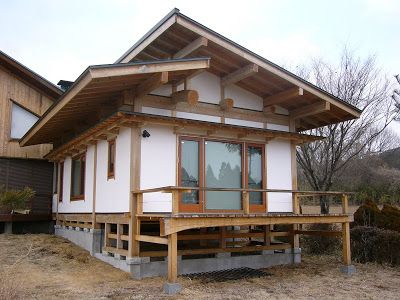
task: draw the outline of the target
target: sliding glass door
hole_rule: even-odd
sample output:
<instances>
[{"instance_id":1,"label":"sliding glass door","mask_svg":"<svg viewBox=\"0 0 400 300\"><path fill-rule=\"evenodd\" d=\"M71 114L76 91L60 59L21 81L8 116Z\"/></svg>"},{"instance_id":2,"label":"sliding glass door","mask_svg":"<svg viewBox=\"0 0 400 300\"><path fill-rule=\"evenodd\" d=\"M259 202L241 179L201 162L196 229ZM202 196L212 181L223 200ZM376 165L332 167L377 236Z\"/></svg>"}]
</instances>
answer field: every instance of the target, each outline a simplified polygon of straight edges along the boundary
<instances>
[{"instance_id":1,"label":"sliding glass door","mask_svg":"<svg viewBox=\"0 0 400 300\"><path fill-rule=\"evenodd\" d=\"M242 188L242 144L236 143L213 141L205 141L205 187L210 188ZM206 210L242 210L241 192L221 191L206 191Z\"/></svg>"},{"instance_id":2,"label":"sliding glass door","mask_svg":"<svg viewBox=\"0 0 400 300\"><path fill-rule=\"evenodd\" d=\"M179 145L179 185L186 187L239 189L243 188L256 189L265 189L265 166L264 145L228 141L208 140L203 138L181 137ZM180 211L185 212L200 212L233 211L242 210L243 205L242 192L238 191L207 191L195 189L190 192L181 194L180 203ZM265 193L259 192L250 192L250 210L254 212L260 212L265 211Z\"/></svg>"}]
</instances>

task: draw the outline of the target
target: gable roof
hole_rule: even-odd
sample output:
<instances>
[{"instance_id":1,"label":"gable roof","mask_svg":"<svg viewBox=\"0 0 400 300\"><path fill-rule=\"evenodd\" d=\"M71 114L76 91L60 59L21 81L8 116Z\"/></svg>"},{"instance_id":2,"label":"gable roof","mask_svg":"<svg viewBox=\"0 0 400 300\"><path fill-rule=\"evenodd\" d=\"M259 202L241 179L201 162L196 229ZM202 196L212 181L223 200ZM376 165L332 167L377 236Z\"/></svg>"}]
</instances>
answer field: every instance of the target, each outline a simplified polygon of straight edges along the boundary
<instances>
[{"instance_id":1,"label":"gable roof","mask_svg":"<svg viewBox=\"0 0 400 300\"><path fill-rule=\"evenodd\" d=\"M5 53L0 50L0 65L11 71L11 72L24 80L41 91L45 94L49 96L50 100L55 100L64 92L52 83L46 79L22 64Z\"/></svg>"},{"instance_id":2,"label":"gable roof","mask_svg":"<svg viewBox=\"0 0 400 300\"><path fill-rule=\"evenodd\" d=\"M210 71L221 77L225 77L237 70L246 67L258 68L255 75L235 83L239 86L266 99L265 105L278 103L289 110L298 110L309 104L317 105L318 99L327 102L330 107L319 114L319 118L310 118L304 117L303 123L298 130L305 130L360 117L362 111L356 107L350 104L262 57L188 17L175 8L159 22L115 62L118 63L126 63L132 61L141 61L159 59L166 59L172 57L183 48L188 47L200 39L205 39L205 43L194 51L184 57L207 56L211 58ZM303 97L287 97L296 93L296 89L301 89ZM279 102L276 98L281 98L285 96L287 101Z\"/></svg>"},{"instance_id":3,"label":"gable roof","mask_svg":"<svg viewBox=\"0 0 400 300\"><path fill-rule=\"evenodd\" d=\"M33 127L21 138L20 145L25 146L44 143L52 143L58 136L63 136L68 128L79 125L83 121L88 121L92 117L97 114L108 105L117 105L123 91L130 90L134 90L136 96L147 94L156 87L166 82L178 82L197 71L209 67L209 58L197 58L191 59L161 60L149 62L138 62L119 64L98 65L90 66L84 71L66 92L62 95L58 101L53 104Z\"/></svg>"}]
</instances>

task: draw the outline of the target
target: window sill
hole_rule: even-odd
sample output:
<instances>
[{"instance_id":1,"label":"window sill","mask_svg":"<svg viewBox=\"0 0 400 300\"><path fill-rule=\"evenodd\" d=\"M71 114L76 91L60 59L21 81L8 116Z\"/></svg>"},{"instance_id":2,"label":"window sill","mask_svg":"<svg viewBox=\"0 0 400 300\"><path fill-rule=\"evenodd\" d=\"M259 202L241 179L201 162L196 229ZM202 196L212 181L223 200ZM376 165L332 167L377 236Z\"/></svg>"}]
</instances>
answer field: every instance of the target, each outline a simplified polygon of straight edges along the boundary
<instances>
[{"instance_id":1,"label":"window sill","mask_svg":"<svg viewBox=\"0 0 400 300\"><path fill-rule=\"evenodd\" d=\"M84 201L84 196L74 196L76 197L71 197L70 200L71 202L76 201Z\"/></svg>"}]
</instances>

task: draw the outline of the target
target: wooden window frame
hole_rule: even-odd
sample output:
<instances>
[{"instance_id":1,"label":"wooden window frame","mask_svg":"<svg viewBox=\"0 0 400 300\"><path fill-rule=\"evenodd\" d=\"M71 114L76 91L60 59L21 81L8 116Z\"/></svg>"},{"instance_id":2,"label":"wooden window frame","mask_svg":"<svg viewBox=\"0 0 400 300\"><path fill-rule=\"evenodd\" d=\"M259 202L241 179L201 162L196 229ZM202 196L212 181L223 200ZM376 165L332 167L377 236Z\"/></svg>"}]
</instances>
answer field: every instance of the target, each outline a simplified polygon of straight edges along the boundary
<instances>
[{"instance_id":1,"label":"wooden window frame","mask_svg":"<svg viewBox=\"0 0 400 300\"><path fill-rule=\"evenodd\" d=\"M86 152L85 152L71 158L71 178L70 197L70 201L80 201L84 200L85 190L85 183L86 163ZM73 186L73 161L75 160L79 160L81 161L81 165L82 167L82 162L84 162L84 167L80 169L80 177L81 183L80 181L81 187L81 194L79 195L72 196Z\"/></svg>"},{"instance_id":2,"label":"wooden window frame","mask_svg":"<svg viewBox=\"0 0 400 300\"><path fill-rule=\"evenodd\" d=\"M108 140L108 144L107 163L107 180L111 179L115 179L115 171L116 153L116 138L115 138ZM113 146L114 146L114 151L112 156L113 160L113 170L111 170L111 156L110 147Z\"/></svg>"},{"instance_id":3,"label":"wooden window frame","mask_svg":"<svg viewBox=\"0 0 400 300\"><path fill-rule=\"evenodd\" d=\"M22 139L20 138L15 138L11 137L12 123L13 117L12 115L13 105L16 105L33 115L39 119L41 118L41 116L23 105L14 100L10 98L11 105L9 107L9 130L8 135L9 133L8 140L10 142L18 142Z\"/></svg>"},{"instance_id":4,"label":"wooden window frame","mask_svg":"<svg viewBox=\"0 0 400 300\"><path fill-rule=\"evenodd\" d=\"M59 191L58 198L59 202L62 202L63 200L63 189L64 171L64 161L63 161L59 163L59 177L58 175L59 181Z\"/></svg>"},{"instance_id":5,"label":"wooden window frame","mask_svg":"<svg viewBox=\"0 0 400 300\"><path fill-rule=\"evenodd\" d=\"M205 146L206 141L236 144L241 144L241 160L242 182L242 188L248 188L248 163L247 154L249 146L258 147L262 149L262 189L266 189L266 182L267 178L266 169L266 159L265 144L261 143L241 141L240 140L202 137L187 135L182 135L177 137L179 141L177 163L178 171L178 185L181 186L181 163L182 151L181 142L186 140L199 142L199 187L205 187L205 174L206 168L205 163L206 159ZM192 204L183 204L181 195L179 198L179 211L182 212L205 213L212 213L210 212L218 213L237 212L244 211L243 206L243 197L241 194L242 200L242 210L224 210L206 209L205 205L206 197L205 191L199 190L199 204L194 205ZM265 192L263 192L263 205L250 205L250 212L256 212L265 213L267 208L267 196Z\"/></svg>"},{"instance_id":6,"label":"wooden window frame","mask_svg":"<svg viewBox=\"0 0 400 300\"><path fill-rule=\"evenodd\" d=\"M181 186L182 178L181 166L182 148L182 141L194 141L198 142L199 147L198 151L199 157L199 164L198 168L199 172L198 177L199 175L199 187L204 186L204 174L202 166L204 165L204 142L202 138L189 136L180 136L178 140L179 141L178 152L178 185ZM184 193L179 193L179 211L184 212L202 212L204 209L203 198L204 200L204 191L198 190L199 204L186 204L182 203L182 194Z\"/></svg>"},{"instance_id":7,"label":"wooden window frame","mask_svg":"<svg viewBox=\"0 0 400 300\"><path fill-rule=\"evenodd\" d=\"M245 182L245 188L248 188L249 163L248 158L248 147L262 148L261 149L262 175L262 185L261 189L266 189L266 167L265 144L251 143L245 143L245 168L244 172ZM262 191L262 197L263 203L262 205L258 205L249 203L250 208L250 212L266 212L267 207L266 202L267 204L266 197L266 193Z\"/></svg>"}]
</instances>

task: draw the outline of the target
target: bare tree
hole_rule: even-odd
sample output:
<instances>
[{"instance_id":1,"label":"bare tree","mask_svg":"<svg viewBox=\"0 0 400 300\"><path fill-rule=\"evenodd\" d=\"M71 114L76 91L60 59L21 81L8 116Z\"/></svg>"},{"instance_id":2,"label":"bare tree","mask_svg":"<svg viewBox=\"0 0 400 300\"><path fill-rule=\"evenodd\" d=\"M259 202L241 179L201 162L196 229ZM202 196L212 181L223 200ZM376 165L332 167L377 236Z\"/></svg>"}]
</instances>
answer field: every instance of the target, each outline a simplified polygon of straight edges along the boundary
<instances>
[{"instance_id":1,"label":"bare tree","mask_svg":"<svg viewBox=\"0 0 400 300\"><path fill-rule=\"evenodd\" d=\"M385 141L378 139L393 119L399 115L394 106L395 102L391 94L391 87L388 79L381 75L381 71L376 67L374 57L370 57L364 60L355 57L346 48L343 52L338 66L333 66L321 60L314 61L311 67L302 75L307 74L307 79L314 82L318 86L341 99L363 110L360 118L311 130L307 133L325 136L324 140L317 142L303 145L298 149L297 157L302 174L312 189L320 191L329 191L335 180L341 173L352 159L361 157L371 152L386 148L381 144ZM329 200L325 197L320 197L320 204L321 213L329 213Z\"/></svg>"},{"instance_id":2,"label":"bare tree","mask_svg":"<svg viewBox=\"0 0 400 300\"><path fill-rule=\"evenodd\" d=\"M395 102L395 106L398 111L400 111L400 88L395 88L397 89L394 89L392 97L393 98ZM400 86L400 74L399 74L395 76L394 76ZM396 120L399 121L400 121L400 117L397 117Z\"/></svg>"}]
</instances>

